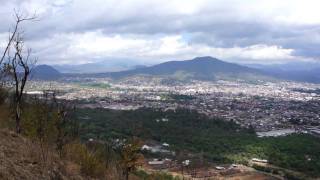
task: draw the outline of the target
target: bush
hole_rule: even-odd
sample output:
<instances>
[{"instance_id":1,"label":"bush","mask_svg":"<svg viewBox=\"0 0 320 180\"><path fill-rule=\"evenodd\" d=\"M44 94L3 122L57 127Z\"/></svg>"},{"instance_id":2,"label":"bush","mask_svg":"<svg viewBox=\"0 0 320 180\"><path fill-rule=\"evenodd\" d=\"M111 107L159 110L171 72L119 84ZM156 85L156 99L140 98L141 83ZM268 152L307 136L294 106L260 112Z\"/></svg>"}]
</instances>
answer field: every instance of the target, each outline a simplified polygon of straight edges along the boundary
<instances>
[{"instance_id":1,"label":"bush","mask_svg":"<svg viewBox=\"0 0 320 180\"><path fill-rule=\"evenodd\" d=\"M105 176L105 170L106 172L105 163L99 157L95 152L89 151L87 147L85 145L78 143L72 143L74 144L69 144L65 146L64 151L66 158L80 165L81 167L81 172L86 175L93 177L101 177Z\"/></svg>"},{"instance_id":2,"label":"bush","mask_svg":"<svg viewBox=\"0 0 320 180\"><path fill-rule=\"evenodd\" d=\"M151 174L149 179L152 180L180 180L180 178L176 176L175 177L169 174L162 172L159 172Z\"/></svg>"}]
</instances>

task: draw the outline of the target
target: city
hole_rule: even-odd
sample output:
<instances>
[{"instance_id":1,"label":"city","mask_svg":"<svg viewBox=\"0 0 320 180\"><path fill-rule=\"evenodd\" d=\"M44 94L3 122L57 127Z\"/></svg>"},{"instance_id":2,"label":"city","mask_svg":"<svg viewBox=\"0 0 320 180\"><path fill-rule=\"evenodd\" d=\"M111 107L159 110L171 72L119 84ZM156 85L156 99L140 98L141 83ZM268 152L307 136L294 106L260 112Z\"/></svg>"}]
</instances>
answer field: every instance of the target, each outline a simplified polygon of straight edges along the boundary
<instances>
[{"instance_id":1,"label":"city","mask_svg":"<svg viewBox=\"0 0 320 180\"><path fill-rule=\"evenodd\" d=\"M78 78L67 78L58 82L32 81L27 88L28 94L40 93L45 90L49 90L58 92L58 98L63 99L80 101L79 108L101 108L121 110L130 110L144 107L149 108L161 109L164 111L171 109L183 108L197 111L207 116L221 118L227 121L233 121L245 127L252 127L258 132L262 132L285 129L292 129L298 132L306 132L319 135L320 101L320 93L315 92L320 88L320 86L316 84L292 82L261 82L256 84L252 84L243 82L232 82L224 81L212 82L194 81L188 84L174 85L166 85L159 83L159 79L154 79L146 81L142 78L137 77L127 81L113 81L109 79L101 78L88 78L84 79Z\"/></svg>"}]
</instances>

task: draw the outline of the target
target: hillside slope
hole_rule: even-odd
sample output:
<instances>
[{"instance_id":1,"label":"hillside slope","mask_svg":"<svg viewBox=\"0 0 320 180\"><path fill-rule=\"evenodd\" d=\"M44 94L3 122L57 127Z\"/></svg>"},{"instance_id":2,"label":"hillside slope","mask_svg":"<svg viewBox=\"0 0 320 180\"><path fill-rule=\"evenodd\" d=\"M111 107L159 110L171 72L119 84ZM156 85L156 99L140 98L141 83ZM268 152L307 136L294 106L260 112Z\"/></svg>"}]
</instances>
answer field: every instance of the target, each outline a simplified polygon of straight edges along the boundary
<instances>
[{"instance_id":1,"label":"hillside slope","mask_svg":"<svg viewBox=\"0 0 320 180\"><path fill-rule=\"evenodd\" d=\"M32 71L31 79L44 80L56 80L60 78L62 76L61 73L54 68L50 66L46 65L37 65Z\"/></svg>"},{"instance_id":2,"label":"hillside slope","mask_svg":"<svg viewBox=\"0 0 320 180\"><path fill-rule=\"evenodd\" d=\"M85 179L89 179L83 177L76 172L71 173L67 164L61 161L56 154L51 154L48 160L48 163L44 164L42 159L40 157L40 149L39 145L35 144L29 140L16 134L13 132L6 130L0 129L0 180L15 180L13 179L21 180L19 179L33 180L68 179L80 180Z\"/></svg>"}]
</instances>

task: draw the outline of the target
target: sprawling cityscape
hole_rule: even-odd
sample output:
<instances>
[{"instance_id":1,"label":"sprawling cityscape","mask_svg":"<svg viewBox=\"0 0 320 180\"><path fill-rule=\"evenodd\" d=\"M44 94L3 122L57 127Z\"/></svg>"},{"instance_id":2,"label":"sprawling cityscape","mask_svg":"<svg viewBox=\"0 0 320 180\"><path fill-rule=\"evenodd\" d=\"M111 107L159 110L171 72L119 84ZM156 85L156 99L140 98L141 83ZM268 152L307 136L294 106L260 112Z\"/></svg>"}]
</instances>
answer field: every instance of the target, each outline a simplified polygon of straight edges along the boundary
<instances>
[{"instance_id":1,"label":"sprawling cityscape","mask_svg":"<svg viewBox=\"0 0 320 180\"><path fill-rule=\"evenodd\" d=\"M131 110L145 107L165 110L181 108L195 110L210 117L216 117L221 118L227 121L233 121L245 127L252 127L258 132L271 132L279 133L278 130L286 130L290 129L294 131L283 131L291 133L295 131L309 133L316 135L320 135L320 128L319 124L320 114L318 110L320 107L320 93L318 84L291 82L261 82L256 84L252 84L243 82L232 82L224 81L212 82L194 81L188 84L174 85L166 85L159 83L159 79L153 78L147 81L143 78L137 77L128 81L115 81L105 78L70 78L57 82L34 81L30 83L27 90L29 94L34 94L41 93L45 90L50 90L58 92L58 98L69 100L77 100L81 102L80 108L101 108L121 110Z\"/></svg>"}]
</instances>

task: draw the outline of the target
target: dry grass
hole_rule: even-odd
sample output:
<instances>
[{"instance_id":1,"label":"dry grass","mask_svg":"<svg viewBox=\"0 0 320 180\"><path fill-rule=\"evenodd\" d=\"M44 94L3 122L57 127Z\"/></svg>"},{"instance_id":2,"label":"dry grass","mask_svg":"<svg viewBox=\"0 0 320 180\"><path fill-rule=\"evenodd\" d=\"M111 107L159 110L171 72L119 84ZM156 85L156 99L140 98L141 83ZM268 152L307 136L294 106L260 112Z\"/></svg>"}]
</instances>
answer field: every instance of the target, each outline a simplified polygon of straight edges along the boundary
<instances>
[{"instance_id":1,"label":"dry grass","mask_svg":"<svg viewBox=\"0 0 320 180\"><path fill-rule=\"evenodd\" d=\"M106 165L103 158L99 157L99 153L89 151L85 145L80 143L76 143L68 144L64 149L64 156L61 160L56 151L54 145L50 145L50 143L44 141L40 141L37 139L19 135L8 129L13 129L14 123L10 121L10 111L8 107L4 105L0 105L0 179L36 179L49 179L56 178L61 179L68 177L67 179L119 179L117 170L112 167L107 170Z\"/></svg>"},{"instance_id":2,"label":"dry grass","mask_svg":"<svg viewBox=\"0 0 320 180\"><path fill-rule=\"evenodd\" d=\"M78 143L71 143L73 144L68 144L64 149L64 153L66 158L71 161L75 162L81 166L81 172L86 175L93 177L105 177L106 173L106 166L103 160L99 158L96 154L96 153L89 151L87 147L85 145Z\"/></svg>"},{"instance_id":3,"label":"dry grass","mask_svg":"<svg viewBox=\"0 0 320 180\"><path fill-rule=\"evenodd\" d=\"M67 161L61 160L57 154L49 149L46 155L46 160L43 160L43 156L41 155L40 148L39 144L32 142L28 139L21 136L11 131L4 129L0 129L0 180L23 179L30 180L69 179L79 180L88 179L93 179L82 175L79 170L79 165Z\"/></svg>"}]
</instances>

